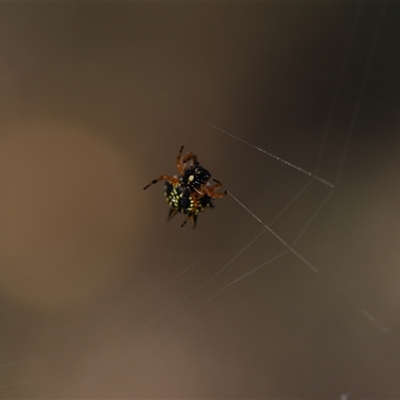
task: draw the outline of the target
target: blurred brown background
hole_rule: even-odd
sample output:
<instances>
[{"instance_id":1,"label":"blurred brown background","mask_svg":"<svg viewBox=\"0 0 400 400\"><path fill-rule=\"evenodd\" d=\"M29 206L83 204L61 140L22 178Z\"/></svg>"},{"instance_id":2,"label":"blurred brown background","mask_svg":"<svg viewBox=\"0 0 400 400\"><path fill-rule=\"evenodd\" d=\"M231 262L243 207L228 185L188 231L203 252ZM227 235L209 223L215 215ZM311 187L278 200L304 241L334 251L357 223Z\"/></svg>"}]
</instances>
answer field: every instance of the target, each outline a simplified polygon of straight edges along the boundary
<instances>
[{"instance_id":1,"label":"blurred brown background","mask_svg":"<svg viewBox=\"0 0 400 400\"><path fill-rule=\"evenodd\" d=\"M389 4L380 31L376 28L384 6L380 3L180 3L0 3L0 361L0 398L54 397L59 398L335 398L348 391L355 398L400 398L400 331L395 319L399 314L399 142L398 138L399 74L399 5ZM210 298L231 282L281 253L286 248L267 231L209 284L187 296L239 254L264 228L230 196L216 202L216 209L200 215L197 229L179 228L183 214L166 223L167 210L161 183L143 192L143 186L161 174L175 174L175 158L180 146L197 153L202 164L258 217L268 224L278 218L271 227L290 244L299 236L331 190L316 180L280 215L310 178L210 126L216 126L290 162L335 183L340 172L340 184L296 245L296 250L319 270L318 274L289 253ZM343 151L351 126L351 139L342 168ZM378 40L371 64L367 63L374 41ZM363 102L352 126L360 93ZM372 322L362 314L367 309L378 322ZM368 67L369 75L363 92L363 77ZM192 265L190 269L168 284L169 280ZM390 327L389 333L383 333L379 324Z\"/></svg>"}]
</instances>

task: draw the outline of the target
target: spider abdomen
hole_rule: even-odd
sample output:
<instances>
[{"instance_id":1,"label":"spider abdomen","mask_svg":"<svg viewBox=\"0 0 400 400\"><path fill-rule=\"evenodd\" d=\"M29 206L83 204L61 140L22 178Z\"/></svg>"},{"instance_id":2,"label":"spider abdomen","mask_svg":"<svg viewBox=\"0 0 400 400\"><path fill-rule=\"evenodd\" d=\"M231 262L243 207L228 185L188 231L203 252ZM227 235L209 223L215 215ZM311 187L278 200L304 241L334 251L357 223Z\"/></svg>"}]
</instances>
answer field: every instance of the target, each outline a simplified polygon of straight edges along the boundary
<instances>
[{"instance_id":1,"label":"spider abdomen","mask_svg":"<svg viewBox=\"0 0 400 400\"><path fill-rule=\"evenodd\" d=\"M166 199L170 207L175 210L181 213L188 214L196 215L200 212L204 211L208 207L213 208L212 199L208 195L204 195L200 198L197 199L197 207L196 207L191 194L188 189L180 185L174 185L167 181L165 183L165 193Z\"/></svg>"},{"instance_id":2,"label":"spider abdomen","mask_svg":"<svg viewBox=\"0 0 400 400\"><path fill-rule=\"evenodd\" d=\"M189 189L181 185L172 184L166 180L165 185L165 193L166 199L170 207L175 210L181 213L187 214L198 213L195 209L195 205L190 193Z\"/></svg>"}]
</instances>

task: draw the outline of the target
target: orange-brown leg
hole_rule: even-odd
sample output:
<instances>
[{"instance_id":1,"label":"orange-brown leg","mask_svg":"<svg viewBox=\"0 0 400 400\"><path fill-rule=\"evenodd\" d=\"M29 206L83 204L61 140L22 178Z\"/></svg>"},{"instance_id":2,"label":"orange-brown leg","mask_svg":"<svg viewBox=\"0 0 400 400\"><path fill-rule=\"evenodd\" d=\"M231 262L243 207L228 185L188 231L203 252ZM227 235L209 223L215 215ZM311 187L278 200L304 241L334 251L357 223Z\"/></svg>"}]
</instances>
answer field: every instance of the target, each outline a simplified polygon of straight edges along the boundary
<instances>
[{"instance_id":1,"label":"orange-brown leg","mask_svg":"<svg viewBox=\"0 0 400 400\"><path fill-rule=\"evenodd\" d=\"M224 192L220 193L216 193L216 189L217 190L222 187L222 183L219 181L215 179L213 179L217 184L211 187L204 186L202 189L208 196L214 199L218 198L222 198L226 196L227 192L226 189Z\"/></svg>"},{"instance_id":2,"label":"orange-brown leg","mask_svg":"<svg viewBox=\"0 0 400 400\"><path fill-rule=\"evenodd\" d=\"M176 209L172 209L171 207L169 214L168 215L168 221L172 219L178 212Z\"/></svg>"},{"instance_id":3,"label":"orange-brown leg","mask_svg":"<svg viewBox=\"0 0 400 400\"><path fill-rule=\"evenodd\" d=\"M198 215L193 215L191 218L193 229L197 228L196 227L196 226Z\"/></svg>"},{"instance_id":4,"label":"orange-brown leg","mask_svg":"<svg viewBox=\"0 0 400 400\"><path fill-rule=\"evenodd\" d=\"M225 191L221 193L215 193L213 192L209 194L211 195L209 195L212 199L223 198L226 196L227 192L228 191Z\"/></svg>"},{"instance_id":5,"label":"orange-brown leg","mask_svg":"<svg viewBox=\"0 0 400 400\"><path fill-rule=\"evenodd\" d=\"M197 156L193 153L191 152L187 153L182 159L182 154L184 146L181 146L181 147L176 159L176 165L179 172L182 176L184 173L185 166L184 164L190 160L193 160L195 165L196 164L198 163Z\"/></svg>"},{"instance_id":6,"label":"orange-brown leg","mask_svg":"<svg viewBox=\"0 0 400 400\"><path fill-rule=\"evenodd\" d=\"M215 179L212 180L217 183L216 184L216 186L215 184L212 188L213 190L217 190L219 188L223 186L223 184L219 181Z\"/></svg>"},{"instance_id":7,"label":"orange-brown leg","mask_svg":"<svg viewBox=\"0 0 400 400\"><path fill-rule=\"evenodd\" d=\"M184 173L184 169L182 161L182 153L184 146L182 145L176 158L176 165L179 172L182 176Z\"/></svg>"},{"instance_id":8,"label":"orange-brown leg","mask_svg":"<svg viewBox=\"0 0 400 400\"><path fill-rule=\"evenodd\" d=\"M184 227L189 219L192 221L193 227L194 229L196 225L196 217L198 217L192 214L189 214L181 225L181 227Z\"/></svg>"},{"instance_id":9,"label":"orange-brown leg","mask_svg":"<svg viewBox=\"0 0 400 400\"><path fill-rule=\"evenodd\" d=\"M190 152L186 154L182 160L183 165L184 164L190 160L192 159L196 165L196 163L198 163L197 157L194 153Z\"/></svg>"},{"instance_id":10,"label":"orange-brown leg","mask_svg":"<svg viewBox=\"0 0 400 400\"><path fill-rule=\"evenodd\" d=\"M178 183L179 183L179 179L174 177L172 177L168 175L161 175L159 178L155 179L152 181L142 189L145 190L152 185L157 183L160 181L164 180L170 182L171 184Z\"/></svg>"}]
</instances>

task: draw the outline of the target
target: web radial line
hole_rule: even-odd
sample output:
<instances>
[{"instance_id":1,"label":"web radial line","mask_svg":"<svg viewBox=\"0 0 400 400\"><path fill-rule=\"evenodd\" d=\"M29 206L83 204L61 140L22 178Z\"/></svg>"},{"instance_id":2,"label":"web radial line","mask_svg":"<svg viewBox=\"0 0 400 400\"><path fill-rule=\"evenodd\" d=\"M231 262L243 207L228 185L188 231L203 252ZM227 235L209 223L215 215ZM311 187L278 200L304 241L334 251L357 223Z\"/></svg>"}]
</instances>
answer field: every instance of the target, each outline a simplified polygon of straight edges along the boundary
<instances>
[{"instance_id":1,"label":"web radial line","mask_svg":"<svg viewBox=\"0 0 400 400\"><path fill-rule=\"evenodd\" d=\"M221 269L217 272L216 276L223 272L234 260L235 260L244 252L255 242L267 231L265 229L261 232L253 239L240 251Z\"/></svg>"},{"instance_id":2,"label":"web radial line","mask_svg":"<svg viewBox=\"0 0 400 400\"><path fill-rule=\"evenodd\" d=\"M231 133L220 128L214 125L210 124L211 127L222 132L243 143L257 150L278 161L316 180L332 188L336 187L334 184L325 179L324 179L317 175L283 159L282 158L271 153L243 139L236 136Z\"/></svg>"},{"instance_id":3,"label":"web radial line","mask_svg":"<svg viewBox=\"0 0 400 400\"><path fill-rule=\"evenodd\" d=\"M368 54L360 88L355 107L353 112L352 117L340 159L338 170L338 172L335 183L337 185L339 183L344 165L345 160L349 144L354 131L355 124L360 110L363 99L366 86L371 66L373 61L381 30L389 3L385 2L383 5L375 29L375 34L372 41L369 53Z\"/></svg>"},{"instance_id":4,"label":"web radial line","mask_svg":"<svg viewBox=\"0 0 400 400\"><path fill-rule=\"evenodd\" d=\"M352 28L347 41L344 53L338 78L336 82L336 87L332 102L329 111L325 127L319 153L315 170L315 174L318 174L327 139L334 112L335 111L339 96L342 88L340 85L343 81L345 72L348 62L350 54L351 49L353 46L356 32L359 21L361 17L361 13L363 6L363 0L359 0L356 13L352 24Z\"/></svg>"},{"instance_id":5,"label":"web radial line","mask_svg":"<svg viewBox=\"0 0 400 400\"><path fill-rule=\"evenodd\" d=\"M134 357L143 352L144 352L153 347L163 340L187 320L195 314L207 304L220 294L226 289L240 280L271 263L278 259L288 252L288 250L286 250L260 265L239 278L232 281L221 288L204 302L197 307L160 337L156 341L133 353L129 356L107 368L106 368L73 386L61 393L54 394L44 397L47 398L67 393L76 388L79 387L88 382L130 360ZM185 299L193 293L208 283L216 277L216 275L214 275L193 291L176 303L163 313L163 314ZM159 318L161 314L148 323L147 326ZM139 328L143 330L143 327Z\"/></svg>"},{"instance_id":6,"label":"web radial line","mask_svg":"<svg viewBox=\"0 0 400 400\"><path fill-rule=\"evenodd\" d=\"M292 199L279 213L273 220L270 224L270 226L274 224L278 219L296 200L310 185L313 181L312 179L311 179L303 187ZM236 259L256 241L268 230L266 229L260 233L251 241L238 253L215 275L218 275L224 270ZM239 280L252 273L258 269L262 267L261 266L240 277L236 280ZM284 252L286 253L288 250Z\"/></svg>"},{"instance_id":7,"label":"web radial line","mask_svg":"<svg viewBox=\"0 0 400 400\"><path fill-rule=\"evenodd\" d=\"M45 398L55 397L54 396L58 397L67 393L95 379L103 374L108 372L114 369L120 365L128 361L139 354L144 352L155 345L172 332L190 316L190 315L183 320L182 320L172 328L165 334L160 338L150 345L148 345L141 349L133 353L128 357L126 357L118 362L109 367L104 369L97 373L74 385L62 392L51 394L44 397ZM212 301L210 300L217 295L212 296L207 302ZM152 322L155 320L151 321Z\"/></svg>"},{"instance_id":8,"label":"web radial line","mask_svg":"<svg viewBox=\"0 0 400 400\"><path fill-rule=\"evenodd\" d=\"M109 319L98 325L92 329L60 347L49 354L49 356L54 354L66 347L74 343L78 340L84 337L100 328L126 313L139 305L148 298L156 293L164 287L172 282L176 279L181 275L193 267L200 262L200 259L171 278L138 301L126 309L120 312Z\"/></svg>"},{"instance_id":9,"label":"web radial line","mask_svg":"<svg viewBox=\"0 0 400 400\"><path fill-rule=\"evenodd\" d=\"M292 199L278 214L271 222L269 225L270 226L271 226L279 219L281 215L283 215L286 211L300 196L310 185L313 181L311 178L303 187Z\"/></svg>"},{"instance_id":10,"label":"web radial line","mask_svg":"<svg viewBox=\"0 0 400 400\"><path fill-rule=\"evenodd\" d=\"M376 355L382 348L384 343L383 336L379 336L376 344L365 356L363 364L360 368L356 376L351 388L345 393L341 394L341 399L347 400L352 394L355 389L358 385L364 373L366 368L369 363ZM400 317L397 315L392 321L389 325L390 328L386 328L386 333L388 333L399 320Z\"/></svg>"},{"instance_id":11,"label":"web radial line","mask_svg":"<svg viewBox=\"0 0 400 400\"><path fill-rule=\"evenodd\" d=\"M69 371L74 369L82 363L92 358L114 346L124 340L134 335L140 331L146 328L171 310L179 304L213 280L216 276L214 275L208 279L196 288L152 319L144 325L136 329L132 332L115 341L94 354L83 359L78 362L72 366L62 371L58 374L50 378L57 378L63 375ZM83 384L112 369L126 361L130 360L134 356L143 351L151 347L154 344L152 344L124 359L108 368L104 369L101 371L91 376L87 380L82 381L65 391L60 393L50 394L43 398L47 398L56 396L67 393L72 390L83 385Z\"/></svg>"},{"instance_id":12,"label":"web radial line","mask_svg":"<svg viewBox=\"0 0 400 400\"><path fill-rule=\"evenodd\" d=\"M32 61L34 57L32 57L26 61L19 66L14 70L6 76L0 80L0 84L3 84L7 79L13 75L27 64Z\"/></svg>"},{"instance_id":13,"label":"web radial line","mask_svg":"<svg viewBox=\"0 0 400 400\"><path fill-rule=\"evenodd\" d=\"M43 356L34 357L17 361L4 364L0 365L0 368L8 367L14 365L16 365L29 362L32 361L34 361L42 358L48 356L48 354L47 354ZM5 386L0 386L0 389L4 387L7 387Z\"/></svg>"},{"instance_id":14,"label":"web radial line","mask_svg":"<svg viewBox=\"0 0 400 400\"><path fill-rule=\"evenodd\" d=\"M304 234L316 217L317 216L328 201L335 191L335 190L332 189L321 203L314 213L312 215L298 235L292 244L294 247L300 239Z\"/></svg>"},{"instance_id":15,"label":"web radial line","mask_svg":"<svg viewBox=\"0 0 400 400\"><path fill-rule=\"evenodd\" d=\"M70 341L58 348L44 355L37 357L23 360L11 363L1 365L0 368L17 364L20 364L41 359L52 356L64 348L72 344L110 322L132 309L136 307L140 304L146 299L153 295L161 289L176 279L181 275L200 262L200 259L183 270L151 292L144 297L140 300L132 305L127 309L121 312L85 333ZM0 389L27 384L34 383L55 378L61 376L71 369L75 368L79 363L67 369L62 371L58 375L50 377L46 377L28 381L21 382L17 382L12 384L4 385L0 386ZM103 351L125 339L125 337L104 348L100 351ZM126 337L128 337L138 331L136 331ZM80 361L82 362L87 359ZM159 316L164 315L160 314Z\"/></svg>"},{"instance_id":16,"label":"web radial line","mask_svg":"<svg viewBox=\"0 0 400 400\"><path fill-rule=\"evenodd\" d=\"M335 291L340 292L340 289L332 284L329 280L322 276L317 268L310 262L306 259L289 244L274 231L257 216L249 209L238 199L230 192L228 191L229 195L242 207L256 219L260 223L279 241L293 254L306 265L315 273L323 277L329 286L331 286Z\"/></svg>"},{"instance_id":17,"label":"web radial line","mask_svg":"<svg viewBox=\"0 0 400 400\"><path fill-rule=\"evenodd\" d=\"M366 310L362 310L362 315L364 316L373 323L377 325L382 332L387 333L389 332L389 328L386 326L382 324L370 313Z\"/></svg>"},{"instance_id":18,"label":"web radial line","mask_svg":"<svg viewBox=\"0 0 400 400\"><path fill-rule=\"evenodd\" d=\"M54 378L53 376L47 376L49 377L40 378L32 380L15 383L4 385L1 386L0 389L4 389L6 388L18 386L23 385L36 383L41 382L48 380L50 380Z\"/></svg>"},{"instance_id":19,"label":"web radial line","mask_svg":"<svg viewBox=\"0 0 400 400\"><path fill-rule=\"evenodd\" d=\"M288 248L287 250L284 251L271 259L265 262L243 275L226 285L223 289L225 290L228 287L234 284L252 274L262 268L281 257L289 252Z\"/></svg>"},{"instance_id":20,"label":"web radial line","mask_svg":"<svg viewBox=\"0 0 400 400\"><path fill-rule=\"evenodd\" d=\"M303 187L292 199L278 214L272 221L269 226L272 226L296 200L310 185L313 181L311 178L307 184L303 186ZM265 229L260 233L252 240L238 253L215 275L218 275L224 270L246 250L256 241L268 230Z\"/></svg>"}]
</instances>

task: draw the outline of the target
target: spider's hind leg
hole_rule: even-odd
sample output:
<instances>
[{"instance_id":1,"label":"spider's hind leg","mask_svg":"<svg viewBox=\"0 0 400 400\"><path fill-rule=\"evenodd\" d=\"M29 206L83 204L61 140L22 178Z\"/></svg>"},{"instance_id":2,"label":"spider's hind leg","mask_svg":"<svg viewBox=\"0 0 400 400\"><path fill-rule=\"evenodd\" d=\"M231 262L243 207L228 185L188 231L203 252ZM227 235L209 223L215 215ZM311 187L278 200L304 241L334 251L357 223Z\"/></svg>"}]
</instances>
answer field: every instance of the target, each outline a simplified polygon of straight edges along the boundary
<instances>
[{"instance_id":1,"label":"spider's hind leg","mask_svg":"<svg viewBox=\"0 0 400 400\"><path fill-rule=\"evenodd\" d=\"M190 214L188 214L184 221L181 225L181 227L184 227L189 219L193 222L192 223L193 228L196 228L197 221L198 215Z\"/></svg>"},{"instance_id":2,"label":"spider's hind leg","mask_svg":"<svg viewBox=\"0 0 400 400\"><path fill-rule=\"evenodd\" d=\"M192 221L192 225L194 230L196 228L197 224L198 215L193 215L191 219Z\"/></svg>"},{"instance_id":3,"label":"spider's hind leg","mask_svg":"<svg viewBox=\"0 0 400 400\"><path fill-rule=\"evenodd\" d=\"M168 215L167 220L169 221L179 212L175 209L173 209L171 208Z\"/></svg>"}]
</instances>

